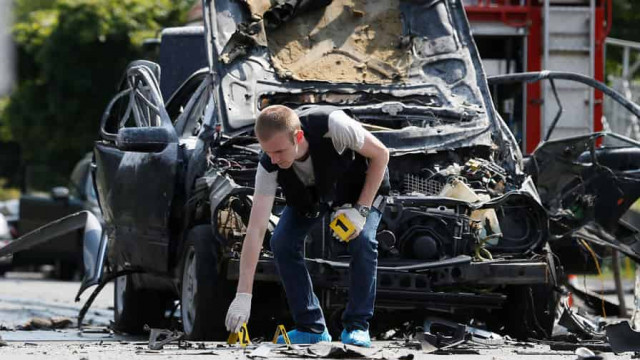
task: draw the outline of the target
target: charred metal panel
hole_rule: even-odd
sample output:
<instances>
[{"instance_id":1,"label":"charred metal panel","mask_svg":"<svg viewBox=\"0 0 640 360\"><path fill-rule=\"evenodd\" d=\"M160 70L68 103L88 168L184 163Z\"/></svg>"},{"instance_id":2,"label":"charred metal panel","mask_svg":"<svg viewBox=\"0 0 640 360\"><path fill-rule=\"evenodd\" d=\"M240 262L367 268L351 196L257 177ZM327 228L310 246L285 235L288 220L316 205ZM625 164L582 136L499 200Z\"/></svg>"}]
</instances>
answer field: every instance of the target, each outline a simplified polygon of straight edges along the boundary
<instances>
[{"instance_id":1,"label":"charred metal panel","mask_svg":"<svg viewBox=\"0 0 640 360\"><path fill-rule=\"evenodd\" d=\"M210 41L213 45L213 69L219 78L220 89L217 95L221 110L220 115L227 132L235 132L252 125L263 98L278 94L293 94L305 91L320 94L332 91L346 94L358 92L380 93L400 97L404 93L418 94L427 92L439 98L445 109L463 108L479 114L473 121L477 127L503 132L506 128L495 115L479 57L461 4L456 1L406 1L371 3L357 2L343 8L335 1L325 9L297 13L287 17L276 30L268 30L265 35L262 22L252 23L249 9L229 0L219 0L212 3L214 8L208 19ZM368 15L380 21L375 15L380 13L380 7L388 7L384 13L397 14L398 36L393 37L407 52L399 52L395 57L390 55L393 51L381 54L381 58L389 60L361 59L353 54L358 52L329 47L328 52L311 50L308 55L335 56L337 62L328 73L337 77L320 81L299 81L290 79L295 72L313 71L318 63L312 61L306 65L295 62L287 65L295 68L289 72L277 70L274 66L272 43L268 50L257 38L275 39L281 33L290 40L301 36L301 48L330 41L344 40L354 35L353 47L357 47L357 37L372 44L372 48L388 46L387 42L376 43L378 36L384 37L381 33L372 31L365 22ZM360 81L349 81L338 78L341 72L332 70L345 64L356 70L371 69L370 73L386 74L394 78L393 85L367 84ZM328 8L336 5L356 28L346 26L334 28L339 22L331 23ZM408 64L403 64L407 79L404 84L393 76L395 67L387 65L405 57L410 52ZM287 31L294 23L305 27L305 20L311 27L308 34ZM486 136L478 136L478 131L469 131L467 138L471 143L485 143ZM341 36L329 37L327 30L345 32ZM511 137L499 135L495 139L508 143ZM326 9L329 18L319 21ZM302 55L299 60L303 63L311 58ZM429 116L428 111L423 108L423 116ZM309 36L321 38L309 41ZM245 41L235 42L241 36ZM334 47L342 46L341 42Z\"/></svg>"},{"instance_id":2,"label":"charred metal panel","mask_svg":"<svg viewBox=\"0 0 640 360\"><path fill-rule=\"evenodd\" d=\"M605 134L594 134L585 136L543 143L532 155L541 199L552 215L568 230L579 227L590 221L595 221L608 231L615 231L619 220L640 195L640 147L629 142L623 147L598 147L598 141L604 141ZM563 231L561 226L556 232Z\"/></svg>"},{"instance_id":3,"label":"charred metal panel","mask_svg":"<svg viewBox=\"0 0 640 360\"><path fill-rule=\"evenodd\" d=\"M163 151L156 153L123 152L111 146L98 142L95 147L96 165L96 182L109 236L113 242L110 248L110 255L121 257L123 261L133 266L139 266L154 271L166 271L168 267L170 234L169 229L169 216L174 193L178 159L178 144L168 144Z\"/></svg>"}]
</instances>

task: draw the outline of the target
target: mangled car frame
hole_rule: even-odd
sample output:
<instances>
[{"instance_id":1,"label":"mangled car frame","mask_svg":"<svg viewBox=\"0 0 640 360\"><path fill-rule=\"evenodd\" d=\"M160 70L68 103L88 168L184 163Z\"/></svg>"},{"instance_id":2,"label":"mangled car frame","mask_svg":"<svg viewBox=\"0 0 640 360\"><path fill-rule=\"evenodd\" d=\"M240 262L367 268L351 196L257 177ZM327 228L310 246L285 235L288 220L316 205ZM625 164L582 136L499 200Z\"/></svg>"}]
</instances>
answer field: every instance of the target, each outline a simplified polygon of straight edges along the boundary
<instances>
[{"instance_id":1,"label":"mangled car frame","mask_svg":"<svg viewBox=\"0 0 640 360\"><path fill-rule=\"evenodd\" d=\"M254 177L261 149L252 133L253 120L261 109L275 103L297 108L331 106L347 109L390 149L389 173L391 188L377 236L379 257L374 332L409 321L420 327L427 313L464 322L474 318L489 329L520 337L544 337L550 335L562 280L561 265L549 246L555 241L577 237L613 247L638 260L637 231L628 227L621 242L619 219L640 194L640 148L637 142L604 133L544 142L525 162L509 129L495 111L462 3L458 0L426 0L370 2L359 0L310 1L290 0L263 7L260 1L207 0L203 2L209 67L193 74L166 102L159 93L160 70L157 64L141 61L130 64L120 90L105 112L94 151L94 180L105 223L101 237L90 231L85 256L87 270L81 290L115 279L115 328L127 332L139 332L145 324L158 327L178 299L185 333L191 339L223 338L223 319L239 273L239 255L251 207ZM349 271L346 247L331 238L326 218L309 234L304 253L320 300L334 332L346 301ZM251 328L253 334L273 331L276 324L287 322L286 304L269 248L269 238L285 202L277 199L258 265ZM637 117L640 113L638 106L620 98ZM508 81L541 81L541 76Z\"/></svg>"}]
</instances>

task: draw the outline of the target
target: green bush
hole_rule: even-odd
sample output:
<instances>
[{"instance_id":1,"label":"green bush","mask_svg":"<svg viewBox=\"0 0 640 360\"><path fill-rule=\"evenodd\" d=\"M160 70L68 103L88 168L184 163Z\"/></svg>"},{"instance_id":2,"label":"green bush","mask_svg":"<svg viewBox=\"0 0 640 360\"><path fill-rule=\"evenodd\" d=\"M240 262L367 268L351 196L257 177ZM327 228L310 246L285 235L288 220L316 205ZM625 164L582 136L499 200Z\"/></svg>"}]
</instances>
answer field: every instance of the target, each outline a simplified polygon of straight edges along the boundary
<instances>
[{"instance_id":1,"label":"green bush","mask_svg":"<svg viewBox=\"0 0 640 360\"><path fill-rule=\"evenodd\" d=\"M12 140L21 144L23 160L27 166L48 166L53 172L48 176L29 179L30 185L39 189L45 189L58 184L59 178L67 178L75 162L92 148L93 141L97 138L99 119L109 99L115 92L118 81L127 63L142 56L141 43L145 38L154 37L163 27L183 25L187 11L196 0L40 0L34 3L30 0L21 0L16 3L16 19L13 34L18 47L19 65L17 86L0 115L0 133L5 141Z\"/></svg>"}]
</instances>

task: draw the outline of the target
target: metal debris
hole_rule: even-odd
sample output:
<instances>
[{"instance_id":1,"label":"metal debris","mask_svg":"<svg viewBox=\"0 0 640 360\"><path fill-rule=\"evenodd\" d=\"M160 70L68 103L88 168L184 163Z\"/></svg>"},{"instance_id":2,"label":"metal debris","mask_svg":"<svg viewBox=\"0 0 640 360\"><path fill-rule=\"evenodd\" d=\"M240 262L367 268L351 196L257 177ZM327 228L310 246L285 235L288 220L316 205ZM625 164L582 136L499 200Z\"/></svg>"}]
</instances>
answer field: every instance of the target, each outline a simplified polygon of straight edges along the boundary
<instances>
[{"instance_id":1,"label":"metal debris","mask_svg":"<svg viewBox=\"0 0 640 360\"><path fill-rule=\"evenodd\" d=\"M330 358L334 359L349 358L360 358L384 360L411 360L415 357L413 353L404 349L393 349L377 348L366 348L350 345L325 342L321 342L307 347L297 346L292 347L277 352L287 355L305 358Z\"/></svg>"},{"instance_id":2,"label":"metal debris","mask_svg":"<svg viewBox=\"0 0 640 360\"><path fill-rule=\"evenodd\" d=\"M440 352L454 348L468 341L479 344L490 346L503 345L505 341L503 337L495 333L469 326L438 318L428 317L424 323L424 333L417 335L423 352L432 353Z\"/></svg>"},{"instance_id":3,"label":"metal debris","mask_svg":"<svg viewBox=\"0 0 640 360\"><path fill-rule=\"evenodd\" d=\"M466 330L470 337L470 341L476 343L487 345L503 345L505 342L504 338L500 335L492 332L468 326L467 325Z\"/></svg>"},{"instance_id":4,"label":"metal debris","mask_svg":"<svg viewBox=\"0 0 640 360\"><path fill-rule=\"evenodd\" d=\"M587 348L583 347L580 347L576 349L575 354L578 355L578 359L583 360L603 360L602 356L597 355L591 350Z\"/></svg>"},{"instance_id":5,"label":"metal debris","mask_svg":"<svg viewBox=\"0 0 640 360\"><path fill-rule=\"evenodd\" d=\"M32 330L55 329L63 329L69 327L73 323L72 319L65 317L54 317L48 318L34 317L26 322L25 324L17 327L18 330Z\"/></svg>"},{"instance_id":6,"label":"metal debris","mask_svg":"<svg viewBox=\"0 0 640 360\"><path fill-rule=\"evenodd\" d=\"M612 349L610 345L603 341L582 341L578 343L574 343L558 341L543 341L542 344L548 344L550 349L556 351L574 351L581 347L600 352L612 352Z\"/></svg>"},{"instance_id":7,"label":"metal debris","mask_svg":"<svg viewBox=\"0 0 640 360\"><path fill-rule=\"evenodd\" d=\"M569 331L579 336L583 339L593 339L604 340L604 333L601 325L595 321L573 311L569 307L566 298L562 304L563 308L563 312L558 322L558 324L564 327Z\"/></svg>"},{"instance_id":8,"label":"metal debris","mask_svg":"<svg viewBox=\"0 0 640 360\"><path fill-rule=\"evenodd\" d=\"M436 351L432 349L445 349L456 346L465 342L466 340L466 326L458 323L438 318L428 317L424 323L424 331L421 343L424 352L429 352ZM431 346L423 343L428 342Z\"/></svg>"},{"instance_id":9,"label":"metal debris","mask_svg":"<svg viewBox=\"0 0 640 360\"><path fill-rule=\"evenodd\" d=\"M184 337L184 333L176 330L173 331L165 329L161 329L149 328L146 324L144 330L150 332L148 345L149 349L154 350L159 350L163 349L164 345L174 341L179 341Z\"/></svg>"},{"instance_id":10,"label":"metal debris","mask_svg":"<svg viewBox=\"0 0 640 360\"><path fill-rule=\"evenodd\" d=\"M605 326L606 336L611 346L611 348L615 353L630 352L640 352L640 332L634 331L630 326L629 321L623 321L616 324Z\"/></svg>"},{"instance_id":11,"label":"metal debris","mask_svg":"<svg viewBox=\"0 0 640 360\"><path fill-rule=\"evenodd\" d=\"M260 345L260 346L247 355L247 357L251 359L260 358L270 358L271 356L271 347L268 345Z\"/></svg>"}]
</instances>

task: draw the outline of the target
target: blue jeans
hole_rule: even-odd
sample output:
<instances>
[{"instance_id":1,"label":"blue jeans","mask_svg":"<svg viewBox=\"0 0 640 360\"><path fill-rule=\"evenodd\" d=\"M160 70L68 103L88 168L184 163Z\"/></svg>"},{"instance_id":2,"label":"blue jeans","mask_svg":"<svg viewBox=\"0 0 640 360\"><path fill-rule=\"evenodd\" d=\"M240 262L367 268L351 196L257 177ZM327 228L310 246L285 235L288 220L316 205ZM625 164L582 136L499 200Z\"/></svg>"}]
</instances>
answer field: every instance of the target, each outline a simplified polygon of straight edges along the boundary
<instances>
[{"instance_id":1,"label":"blue jeans","mask_svg":"<svg viewBox=\"0 0 640 360\"><path fill-rule=\"evenodd\" d=\"M297 210L287 206L280 217L279 222L271 238L271 247L297 330L320 333L327 327L318 299L314 293L311 278L305 265L303 250L304 240L308 232L314 224L322 218L326 211L322 212L318 218L309 218L299 214ZM372 208L363 230L357 237L348 243L348 249L351 256L348 302L342 318L343 326L348 330L358 329L368 330L370 319L373 315L376 290L377 258L377 248L376 231L381 218L381 212Z\"/></svg>"}]
</instances>

